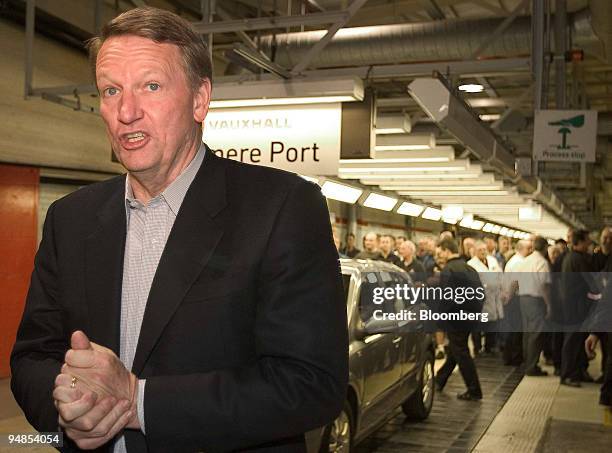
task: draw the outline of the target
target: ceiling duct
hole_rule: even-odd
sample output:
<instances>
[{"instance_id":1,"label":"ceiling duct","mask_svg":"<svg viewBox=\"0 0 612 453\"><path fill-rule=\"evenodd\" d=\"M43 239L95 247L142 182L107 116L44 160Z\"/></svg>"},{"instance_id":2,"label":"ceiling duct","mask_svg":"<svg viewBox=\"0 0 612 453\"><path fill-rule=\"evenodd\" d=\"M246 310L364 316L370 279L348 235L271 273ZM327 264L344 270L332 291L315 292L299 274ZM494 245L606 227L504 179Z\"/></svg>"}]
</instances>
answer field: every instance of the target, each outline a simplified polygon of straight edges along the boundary
<instances>
[{"instance_id":1,"label":"ceiling duct","mask_svg":"<svg viewBox=\"0 0 612 453\"><path fill-rule=\"evenodd\" d=\"M420 23L397 24L347 28L340 29L321 53L312 61L311 66L316 68L383 64L410 61L422 61L459 60L470 58L483 42L489 39L504 18L488 18L486 19L460 19ZM327 32L326 30L312 31L261 36L262 50L269 54L274 50L276 63L286 67L291 67L301 61L312 46L318 42ZM482 56L513 56L531 54L531 20L529 16L522 16L515 19L501 36L489 44ZM588 9L572 15L569 21L569 34L575 46L586 48L601 47L601 43L591 26L591 15Z\"/></svg>"},{"instance_id":2,"label":"ceiling duct","mask_svg":"<svg viewBox=\"0 0 612 453\"><path fill-rule=\"evenodd\" d=\"M409 94L413 97L427 115L432 119L444 130L453 136L476 156L479 160L488 164L498 172L515 183L520 190L527 193L531 198L540 202L553 212L570 223L575 227L583 227L583 223L578 220L573 212L557 197L555 193L535 177L525 178L517 174L515 158L501 141L486 124L481 121L460 96L448 87L444 79L440 78L422 78L414 80L408 87Z\"/></svg>"}]
</instances>

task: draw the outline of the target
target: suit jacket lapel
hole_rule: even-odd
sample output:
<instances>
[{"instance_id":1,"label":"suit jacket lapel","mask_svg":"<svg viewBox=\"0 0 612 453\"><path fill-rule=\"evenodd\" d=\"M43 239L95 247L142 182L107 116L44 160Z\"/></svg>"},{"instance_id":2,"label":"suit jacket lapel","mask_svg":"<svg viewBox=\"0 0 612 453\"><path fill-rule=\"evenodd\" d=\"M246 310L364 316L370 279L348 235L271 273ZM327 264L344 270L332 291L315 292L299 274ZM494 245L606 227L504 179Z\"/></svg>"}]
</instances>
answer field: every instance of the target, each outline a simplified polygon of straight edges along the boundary
<instances>
[{"instance_id":1,"label":"suit jacket lapel","mask_svg":"<svg viewBox=\"0 0 612 453\"><path fill-rule=\"evenodd\" d=\"M124 196L125 178L117 178L116 188L111 196L98 212L99 226L86 240L85 253L85 278L87 301L89 312L89 328L85 332L91 340L112 350L119 356L120 326L120 311L123 262L126 232L126 221Z\"/></svg>"},{"instance_id":2,"label":"suit jacket lapel","mask_svg":"<svg viewBox=\"0 0 612 453\"><path fill-rule=\"evenodd\" d=\"M140 374L150 354L163 330L190 287L197 278L210 259L223 234L223 228L215 218L226 205L225 168L211 150L207 149L204 161L185 197L161 257L151 288L145 311L132 370L136 375Z\"/></svg>"}]
</instances>

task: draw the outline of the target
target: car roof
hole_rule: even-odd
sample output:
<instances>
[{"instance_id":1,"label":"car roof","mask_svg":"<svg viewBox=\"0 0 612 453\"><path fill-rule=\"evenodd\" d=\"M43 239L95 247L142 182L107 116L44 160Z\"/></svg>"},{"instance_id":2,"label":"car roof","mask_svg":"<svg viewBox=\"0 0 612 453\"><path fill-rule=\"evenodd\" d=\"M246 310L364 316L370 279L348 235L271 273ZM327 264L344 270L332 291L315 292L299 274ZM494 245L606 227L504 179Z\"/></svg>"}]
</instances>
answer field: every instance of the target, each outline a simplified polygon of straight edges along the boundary
<instances>
[{"instance_id":1,"label":"car roof","mask_svg":"<svg viewBox=\"0 0 612 453\"><path fill-rule=\"evenodd\" d=\"M356 259L340 258L340 262L342 270L350 270L362 272L369 271L374 272L378 271L382 271L399 272L397 271L405 272L404 270L392 264L383 261L367 259Z\"/></svg>"}]
</instances>

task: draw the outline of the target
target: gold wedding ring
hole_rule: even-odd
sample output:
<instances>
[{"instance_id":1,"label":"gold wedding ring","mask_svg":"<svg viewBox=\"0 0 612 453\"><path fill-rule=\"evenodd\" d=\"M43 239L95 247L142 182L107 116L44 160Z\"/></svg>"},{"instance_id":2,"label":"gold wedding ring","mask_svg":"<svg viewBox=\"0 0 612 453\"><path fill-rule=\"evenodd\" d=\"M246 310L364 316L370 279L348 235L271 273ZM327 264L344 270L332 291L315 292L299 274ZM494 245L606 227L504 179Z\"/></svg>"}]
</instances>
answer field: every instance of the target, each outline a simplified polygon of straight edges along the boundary
<instances>
[{"instance_id":1,"label":"gold wedding ring","mask_svg":"<svg viewBox=\"0 0 612 453\"><path fill-rule=\"evenodd\" d=\"M73 388L73 390L76 386L77 381L77 377L73 376L71 379L70 388Z\"/></svg>"}]
</instances>

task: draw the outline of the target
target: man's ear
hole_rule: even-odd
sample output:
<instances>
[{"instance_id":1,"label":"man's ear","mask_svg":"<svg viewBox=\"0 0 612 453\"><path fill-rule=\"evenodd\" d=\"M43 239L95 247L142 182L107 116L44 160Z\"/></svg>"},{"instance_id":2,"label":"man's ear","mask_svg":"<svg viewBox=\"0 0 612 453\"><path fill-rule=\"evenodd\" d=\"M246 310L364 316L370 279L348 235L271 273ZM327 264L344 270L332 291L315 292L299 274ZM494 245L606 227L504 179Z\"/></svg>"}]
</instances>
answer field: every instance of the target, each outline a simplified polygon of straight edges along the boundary
<instances>
[{"instance_id":1,"label":"man's ear","mask_svg":"<svg viewBox=\"0 0 612 453\"><path fill-rule=\"evenodd\" d=\"M210 79L205 79L197 90L195 91L193 99L193 108L194 120L198 123L202 123L204 120L208 112L212 89Z\"/></svg>"}]
</instances>

